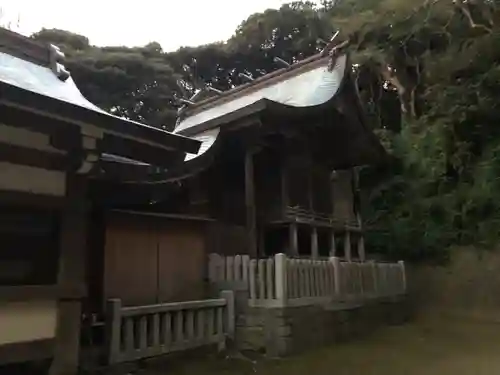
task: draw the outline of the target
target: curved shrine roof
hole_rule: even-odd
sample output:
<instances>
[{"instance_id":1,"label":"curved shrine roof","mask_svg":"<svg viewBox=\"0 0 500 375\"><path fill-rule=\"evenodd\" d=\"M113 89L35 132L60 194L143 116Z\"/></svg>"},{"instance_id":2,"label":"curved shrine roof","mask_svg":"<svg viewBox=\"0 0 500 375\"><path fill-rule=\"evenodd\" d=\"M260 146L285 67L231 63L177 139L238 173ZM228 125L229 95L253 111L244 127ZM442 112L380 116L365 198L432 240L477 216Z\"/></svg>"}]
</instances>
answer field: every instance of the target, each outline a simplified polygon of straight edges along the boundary
<instances>
[{"instance_id":1,"label":"curved shrine roof","mask_svg":"<svg viewBox=\"0 0 500 375\"><path fill-rule=\"evenodd\" d=\"M191 137L201 141L202 145L198 154L187 154L185 161L191 160L207 151L215 142L220 131L220 126L232 120L225 119L226 116L253 105L262 104L262 109L271 104L287 107L296 108L315 107L330 101L338 92L345 74L347 66L347 55L338 56L332 69L328 69L329 59L318 55L270 74L241 87L226 92L221 95L190 105L185 112L186 116L179 121L174 133L181 134L187 134ZM209 122L215 124L207 130L206 126Z\"/></svg>"}]
</instances>

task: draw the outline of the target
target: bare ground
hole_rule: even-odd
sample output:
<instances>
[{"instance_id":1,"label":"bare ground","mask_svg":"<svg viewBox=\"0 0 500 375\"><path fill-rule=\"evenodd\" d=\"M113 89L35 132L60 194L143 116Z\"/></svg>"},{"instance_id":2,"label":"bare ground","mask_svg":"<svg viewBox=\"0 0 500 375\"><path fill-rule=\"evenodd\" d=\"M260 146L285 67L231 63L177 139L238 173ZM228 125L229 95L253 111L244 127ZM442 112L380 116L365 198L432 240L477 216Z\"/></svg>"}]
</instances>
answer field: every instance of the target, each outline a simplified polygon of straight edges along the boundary
<instances>
[{"instance_id":1,"label":"bare ground","mask_svg":"<svg viewBox=\"0 0 500 375\"><path fill-rule=\"evenodd\" d=\"M183 361L176 364L165 364L160 368L144 370L143 374L152 375L195 375L199 374L210 375L243 375L247 374L278 375L332 375L389 375L393 374L416 375L441 375L445 374L462 375L484 375L500 374L500 324L490 320L468 319L446 316L434 316L401 326L383 328L366 338L313 351L297 357L278 360L258 359L253 363L249 360L242 359L240 355L234 355L227 359L213 357L194 361Z\"/></svg>"}]
</instances>

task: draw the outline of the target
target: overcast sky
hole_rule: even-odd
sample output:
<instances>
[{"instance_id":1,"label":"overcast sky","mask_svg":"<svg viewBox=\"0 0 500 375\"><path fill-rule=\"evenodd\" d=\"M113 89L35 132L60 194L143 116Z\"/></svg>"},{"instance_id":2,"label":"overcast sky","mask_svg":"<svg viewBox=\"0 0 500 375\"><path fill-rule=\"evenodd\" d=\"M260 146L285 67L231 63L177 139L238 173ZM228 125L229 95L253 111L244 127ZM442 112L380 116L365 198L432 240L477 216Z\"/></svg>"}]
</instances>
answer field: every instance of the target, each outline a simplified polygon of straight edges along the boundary
<instances>
[{"instance_id":1,"label":"overcast sky","mask_svg":"<svg viewBox=\"0 0 500 375\"><path fill-rule=\"evenodd\" d=\"M238 25L251 14L270 8L278 8L290 0L118 0L0 0L0 24L10 23L13 30L28 35L43 28L59 28L87 36L92 44L101 46L112 45L142 46L151 41L158 41L167 52L183 46L194 46L227 39L231 36Z\"/></svg>"}]
</instances>

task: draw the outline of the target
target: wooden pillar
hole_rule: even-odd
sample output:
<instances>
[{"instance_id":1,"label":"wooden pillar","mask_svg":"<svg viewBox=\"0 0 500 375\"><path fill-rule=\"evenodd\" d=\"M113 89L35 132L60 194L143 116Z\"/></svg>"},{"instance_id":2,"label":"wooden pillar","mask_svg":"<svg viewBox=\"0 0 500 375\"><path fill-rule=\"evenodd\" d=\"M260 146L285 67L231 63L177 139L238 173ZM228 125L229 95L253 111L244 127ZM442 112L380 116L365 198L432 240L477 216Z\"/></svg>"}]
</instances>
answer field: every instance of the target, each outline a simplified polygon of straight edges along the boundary
<instances>
[{"instance_id":1,"label":"wooden pillar","mask_svg":"<svg viewBox=\"0 0 500 375\"><path fill-rule=\"evenodd\" d=\"M349 230L346 230L345 234L344 245L344 255L346 259L346 260L350 262L352 260L351 247L350 234Z\"/></svg>"},{"instance_id":2,"label":"wooden pillar","mask_svg":"<svg viewBox=\"0 0 500 375\"><path fill-rule=\"evenodd\" d=\"M336 246L335 237L335 233L332 227L331 231L330 240L330 257L335 257L336 255Z\"/></svg>"},{"instance_id":3,"label":"wooden pillar","mask_svg":"<svg viewBox=\"0 0 500 375\"><path fill-rule=\"evenodd\" d=\"M282 212L285 213L289 205L289 201L288 180L288 160L286 157L282 157L281 167L280 172L281 194L281 204Z\"/></svg>"},{"instance_id":4,"label":"wooden pillar","mask_svg":"<svg viewBox=\"0 0 500 375\"><path fill-rule=\"evenodd\" d=\"M265 236L266 235L264 226L258 229L258 252L261 256L265 256L266 255Z\"/></svg>"},{"instance_id":5,"label":"wooden pillar","mask_svg":"<svg viewBox=\"0 0 500 375\"><path fill-rule=\"evenodd\" d=\"M361 215L358 211L357 214L357 220L360 231L358 242L358 256L363 263L366 259L366 255L364 238L364 234L362 228L362 222Z\"/></svg>"},{"instance_id":6,"label":"wooden pillar","mask_svg":"<svg viewBox=\"0 0 500 375\"><path fill-rule=\"evenodd\" d=\"M297 256L299 255L298 244L298 234L297 223L293 222L289 224L289 251L291 256Z\"/></svg>"},{"instance_id":7,"label":"wooden pillar","mask_svg":"<svg viewBox=\"0 0 500 375\"><path fill-rule=\"evenodd\" d=\"M254 152L249 150L245 156L245 194L246 216L246 221L248 241L248 251L250 256L254 257L258 257L257 244L256 213L255 200L254 173L254 169L253 156Z\"/></svg>"},{"instance_id":8,"label":"wooden pillar","mask_svg":"<svg viewBox=\"0 0 500 375\"><path fill-rule=\"evenodd\" d=\"M317 228L313 226L312 228L311 237L311 256L314 260L315 259L319 258L318 241L318 235Z\"/></svg>"},{"instance_id":9,"label":"wooden pillar","mask_svg":"<svg viewBox=\"0 0 500 375\"><path fill-rule=\"evenodd\" d=\"M75 288L85 288L86 240L87 203L85 198L86 194L86 181L84 177L68 174L66 189L66 201L60 219L60 247L58 285ZM58 313L54 357L50 370L50 375L72 375L77 373L79 360L80 340L80 327L82 308L81 298L75 299L66 299L58 301Z\"/></svg>"},{"instance_id":10,"label":"wooden pillar","mask_svg":"<svg viewBox=\"0 0 500 375\"><path fill-rule=\"evenodd\" d=\"M331 176L331 184L330 188L331 200L332 207L331 205L332 215L333 218L335 216L336 198L337 198L335 192L335 186L337 178L337 173L336 171L332 171Z\"/></svg>"},{"instance_id":11,"label":"wooden pillar","mask_svg":"<svg viewBox=\"0 0 500 375\"><path fill-rule=\"evenodd\" d=\"M366 259L365 248L363 232L362 234L361 232L358 241L358 255L361 261L364 262Z\"/></svg>"},{"instance_id":12,"label":"wooden pillar","mask_svg":"<svg viewBox=\"0 0 500 375\"><path fill-rule=\"evenodd\" d=\"M313 164L311 159L309 155L309 166L307 169L308 172L307 177L307 188L309 211L313 212L315 211L314 206L314 199L313 172L314 174Z\"/></svg>"}]
</instances>

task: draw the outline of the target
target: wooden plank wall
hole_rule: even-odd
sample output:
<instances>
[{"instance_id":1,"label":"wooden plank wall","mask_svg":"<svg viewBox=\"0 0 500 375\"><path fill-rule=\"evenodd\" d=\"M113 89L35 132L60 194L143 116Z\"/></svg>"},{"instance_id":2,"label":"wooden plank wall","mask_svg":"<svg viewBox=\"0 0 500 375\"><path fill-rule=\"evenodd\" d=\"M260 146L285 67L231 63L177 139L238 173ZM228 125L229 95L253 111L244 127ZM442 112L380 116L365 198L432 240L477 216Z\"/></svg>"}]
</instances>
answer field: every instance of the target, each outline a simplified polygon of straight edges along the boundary
<instances>
[{"instance_id":1,"label":"wooden plank wall","mask_svg":"<svg viewBox=\"0 0 500 375\"><path fill-rule=\"evenodd\" d=\"M128 215L108 217L106 231L105 254L104 299L117 298L122 299L124 305L142 305L163 302L173 302L200 298L204 297L205 255L205 224L201 222L176 220Z\"/></svg>"}]
</instances>

